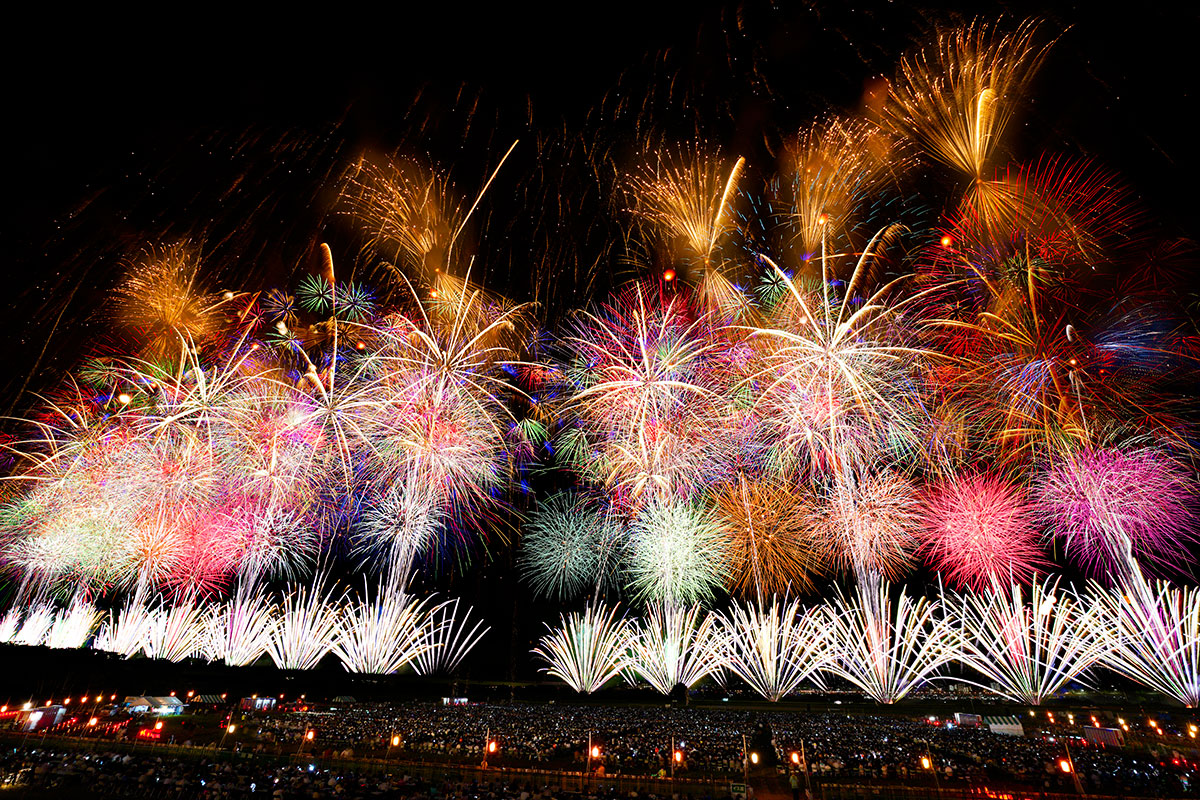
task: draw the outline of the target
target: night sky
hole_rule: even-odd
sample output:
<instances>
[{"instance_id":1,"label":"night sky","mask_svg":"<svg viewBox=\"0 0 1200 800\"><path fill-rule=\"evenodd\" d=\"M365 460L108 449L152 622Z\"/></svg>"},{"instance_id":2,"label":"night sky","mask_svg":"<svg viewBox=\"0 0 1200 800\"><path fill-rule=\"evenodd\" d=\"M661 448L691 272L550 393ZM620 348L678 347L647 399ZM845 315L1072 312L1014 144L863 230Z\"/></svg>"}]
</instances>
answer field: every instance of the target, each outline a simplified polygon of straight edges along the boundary
<instances>
[{"instance_id":1,"label":"night sky","mask_svg":"<svg viewBox=\"0 0 1200 800\"><path fill-rule=\"evenodd\" d=\"M483 12L462 3L400 4L381 15L332 4L313 14L280 9L271 17L200 7L137 18L94 11L78 17L55 7L8 31L3 49L6 210L0 218L0 251L8 284L3 303L9 326L0 389L5 413L21 412L92 344L109 342L104 298L122 273L122 261L147 243L187 238L204 241L216 284L243 288L284 280L306 265L316 242L327 241L350 261L358 253L355 233L333 209L335 176L362 153L400 153L449 169L460 194L472 196L513 139L522 140L480 209L475 232L486 284L523 300L537 297L552 315L620 277L611 248L619 218L598 192L588 153L606 153L614 164L635 164L641 141L714 142L769 174L780 138L828 111L852 111L912 44L927 41L938 23L1042 15L1046 37L1064 29L1010 135L1014 159L1046 152L1088 156L1120 173L1140 196L1167 238L1200 236L1195 119L1200 118L1195 63L1200 21L1186 3L981 3L968 16L942 7L890 2L747 2L723 5L704 3L497 4ZM541 623L514 605L522 595L506 556L464 579L463 594L508 597L518 641L533 636ZM492 637L492 646L507 658L507 633ZM502 632L509 620L490 620Z\"/></svg>"}]
</instances>

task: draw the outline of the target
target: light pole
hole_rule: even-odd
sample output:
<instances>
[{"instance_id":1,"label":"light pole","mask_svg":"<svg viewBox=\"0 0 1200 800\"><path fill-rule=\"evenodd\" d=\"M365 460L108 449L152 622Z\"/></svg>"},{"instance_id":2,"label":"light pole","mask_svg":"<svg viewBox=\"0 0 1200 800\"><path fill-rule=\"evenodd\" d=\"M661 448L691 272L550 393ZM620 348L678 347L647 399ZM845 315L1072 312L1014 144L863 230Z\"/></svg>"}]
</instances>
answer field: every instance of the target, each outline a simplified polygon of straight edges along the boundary
<instances>
[{"instance_id":1,"label":"light pole","mask_svg":"<svg viewBox=\"0 0 1200 800\"><path fill-rule=\"evenodd\" d=\"M1070 752L1068 742L1064 738L1064 747L1066 755L1065 761L1060 762L1060 766L1064 771L1069 772L1072 777L1076 791L1081 795L1086 795L1084 790L1073 761L1073 758Z\"/></svg>"},{"instance_id":2,"label":"light pole","mask_svg":"<svg viewBox=\"0 0 1200 800\"><path fill-rule=\"evenodd\" d=\"M803 740L801 737L801 757L805 780L806 790L806 799L811 800L812 796L812 791L810 774Z\"/></svg>"}]
</instances>

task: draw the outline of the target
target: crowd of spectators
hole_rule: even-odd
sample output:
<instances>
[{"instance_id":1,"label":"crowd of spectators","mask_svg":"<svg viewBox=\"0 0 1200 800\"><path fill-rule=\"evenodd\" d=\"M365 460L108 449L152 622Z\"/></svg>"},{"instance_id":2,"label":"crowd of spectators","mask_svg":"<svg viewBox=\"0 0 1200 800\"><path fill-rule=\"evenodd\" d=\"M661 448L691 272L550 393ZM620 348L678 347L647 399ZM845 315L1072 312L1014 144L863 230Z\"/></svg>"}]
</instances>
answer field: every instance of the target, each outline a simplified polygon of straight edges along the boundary
<instances>
[{"instance_id":1,"label":"crowd of spectators","mask_svg":"<svg viewBox=\"0 0 1200 800\"><path fill-rule=\"evenodd\" d=\"M538 768L603 770L606 774L736 776L742 774L747 751L761 751L762 764L790 765L793 752L803 752L813 778L819 781L915 782L937 780L948 785L1017 786L1052 791L1075 791L1074 778L1060 768L1068 754L1062 736L1008 736L980 727L954 727L898 716L753 711L678 707L490 704L460 706L414 703L399 705L382 704L272 716L254 721L252 737L280 751L301 746L308 731L313 731L312 748L330 755L438 760ZM1069 755L1084 790L1105 794L1178 795L1191 792L1188 760L1177 763L1142 753L1084 745L1077 740ZM588 758L589 743L597 748L598 758ZM495 752L487 753L488 742L495 742Z\"/></svg>"},{"instance_id":2,"label":"crowd of spectators","mask_svg":"<svg viewBox=\"0 0 1200 800\"><path fill-rule=\"evenodd\" d=\"M40 797L109 798L138 798L144 800L299 800L391 798L410 800L558 800L554 792L522 781L478 781L426 780L399 771L385 774L324 767L316 763L275 765L251 758L234 760L210 755L187 756L62 750L43 747L27 749L7 747L0 750L0 787L25 791ZM627 793L620 798L602 795L595 800L638 800Z\"/></svg>"}]
</instances>

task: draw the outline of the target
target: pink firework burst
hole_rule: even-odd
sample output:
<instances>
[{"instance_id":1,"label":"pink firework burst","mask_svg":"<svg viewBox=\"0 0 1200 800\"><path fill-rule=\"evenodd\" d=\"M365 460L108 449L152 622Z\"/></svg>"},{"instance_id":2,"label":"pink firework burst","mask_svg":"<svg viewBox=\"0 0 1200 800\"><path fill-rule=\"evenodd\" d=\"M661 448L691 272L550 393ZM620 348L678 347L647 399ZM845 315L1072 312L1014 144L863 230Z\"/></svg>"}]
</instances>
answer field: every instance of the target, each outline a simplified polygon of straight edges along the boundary
<instances>
[{"instance_id":1,"label":"pink firework burst","mask_svg":"<svg viewBox=\"0 0 1200 800\"><path fill-rule=\"evenodd\" d=\"M1089 448L1057 460L1044 475L1038 488L1037 503L1041 514L1053 529L1053 534L1063 541L1065 553L1094 574L1124 576L1134 568L1131 559L1140 558L1160 568L1179 570L1190 559L1187 546L1194 538L1194 518L1191 504L1196 485L1179 464L1160 451L1149 448Z\"/></svg>"},{"instance_id":2,"label":"pink firework burst","mask_svg":"<svg viewBox=\"0 0 1200 800\"><path fill-rule=\"evenodd\" d=\"M995 476L983 474L956 477L935 486L927 493L922 505L921 554L942 573L947 582L956 587L985 588L996 578L1006 585L1011 581L1028 583L1047 562L1037 541L1035 521L1024 491Z\"/></svg>"}]
</instances>

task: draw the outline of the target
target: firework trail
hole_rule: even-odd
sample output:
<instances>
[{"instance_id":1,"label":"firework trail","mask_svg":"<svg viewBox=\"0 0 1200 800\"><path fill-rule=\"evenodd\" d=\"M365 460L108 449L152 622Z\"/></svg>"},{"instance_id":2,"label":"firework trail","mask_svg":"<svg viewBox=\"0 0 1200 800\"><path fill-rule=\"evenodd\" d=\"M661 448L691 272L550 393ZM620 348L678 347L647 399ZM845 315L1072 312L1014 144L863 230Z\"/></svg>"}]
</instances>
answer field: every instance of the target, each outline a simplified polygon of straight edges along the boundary
<instances>
[{"instance_id":1,"label":"firework trail","mask_svg":"<svg viewBox=\"0 0 1200 800\"><path fill-rule=\"evenodd\" d=\"M769 606L734 604L721 620L724 642L724 667L747 683L753 690L769 701L776 702L795 690L807 679L819 680L818 672L826 666L832 643L832 629L823 612L803 609L798 600L782 600L773 596Z\"/></svg>"},{"instance_id":2,"label":"firework trail","mask_svg":"<svg viewBox=\"0 0 1200 800\"><path fill-rule=\"evenodd\" d=\"M490 630L490 626L483 627L483 620L477 620L471 626L471 614L473 609L469 608L459 617L460 599L456 599L436 605L430 613L430 619L426 626L427 648L418 653L412 662L414 670L418 675L452 674L466 656Z\"/></svg>"},{"instance_id":3,"label":"firework trail","mask_svg":"<svg viewBox=\"0 0 1200 800\"><path fill-rule=\"evenodd\" d=\"M558 627L550 629L531 652L548 665L541 670L561 680L577 692L591 694L628 667L629 623L623 618L617 618L617 607L607 610L602 605L588 606L582 613L575 612L561 616Z\"/></svg>"},{"instance_id":4,"label":"firework trail","mask_svg":"<svg viewBox=\"0 0 1200 800\"><path fill-rule=\"evenodd\" d=\"M14 607L8 610L0 619L0 643L9 643L14 642L18 631L20 627L22 613L18 608Z\"/></svg>"},{"instance_id":5,"label":"firework trail","mask_svg":"<svg viewBox=\"0 0 1200 800\"><path fill-rule=\"evenodd\" d=\"M29 646L37 646L43 644L53 625L55 618L55 608L52 602L42 601L31 606L26 612L22 623L13 638L14 643Z\"/></svg>"},{"instance_id":6,"label":"firework trail","mask_svg":"<svg viewBox=\"0 0 1200 800\"><path fill-rule=\"evenodd\" d=\"M1099 656L1105 666L1191 708L1200 706L1200 589L1194 586L1175 588L1161 581L1157 587L1146 586L1144 590L1108 589L1094 584L1090 597L1097 610L1100 636L1104 642Z\"/></svg>"},{"instance_id":7,"label":"firework trail","mask_svg":"<svg viewBox=\"0 0 1200 800\"><path fill-rule=\"evenodd\" d=\"M73 649L84 647L99 624L102 615L92 604L81 598L77 598L69 606L58 613L47 635L46 644L50 648Z\"/></svg>"},{"instance_id":8,"label":"firework trail","mask_svg":"<svg viewBox=\"0 0 1200 800\"><path fill-rule=\"evenodd\" d=\"M652 605L645 620L630 625L628 644L628 669L663 694L670 694L679 684L689 688L721 665L722 638L718 620L715 616L705 614L699 606L683 608L664 603Z\"/></svg>"},{"instance_id":9,"label":"firework trail","mask_svg":"<svg viewBox=\"0 0 1200 800\"><path fill-rule=\"evenodd\" d=\"M126 658L131 658L143 649L150 632L152 621L150 610L138 599L134 598L127 601L123 607L113 610L101 625L100 629L92 644L95 649L119 654Z\"/></svg>"},{"instance_id":10,"label":"firework trail","mask_svg":"<svg viewBox=\"0 0 1200 800\"><path fill-rule=\"evenodd\" d=\"M330 651L337 635L341 613L340 608L344 595L324 589L324 576L320 576L309 586L292 588L284 592L277 613L267 633L266 652L278 668L292 670L313 669Z\"/></svg>"},{"instance_id":11,"label":"firework trail","mask_svg":"<svg viewBox=\"0 0 1200 800\"><path fill-rule=\"evenodd\" d=\"M848 600L840 593L826 609L832 638L831 657L824 670L850 682L879 703L888 704L901 700L911 691L936 675L941 668L955 659L960 649L960 636L949 617L939 615L939 605L924 598L914 599L902 591L894 604L889 598L887 583L876 578L873 584L860 585L856 598Z\"/></svg>"},{"instance_id":12,"label":"firework trail","mask_svg":"<svg viewBox=\"0 0 1200 800\"><path fill-rule=\"evenodd\" d=\"M191 599L185 599L173 604L161 602L148 611L143 641L143 650L147 658L155 658L178 662L197 655L203 643L206 629L203 607L198 605Z\"/></svg>"},{"instance_id":13,"label":"firework trail","mask_svg":"<svg viewBox=\"0 0 1200 800\"><path fill-rule=\"evenodd\" d=\"M1058 693L1068 683L1079 679L1100 657L1104 641L1099 634L1097 607L1084 602L1068 591L1059 591L1059 578L1033 583L1027 599L1016 582L1006 588L997 581L988 591L958 595L945 600L951 615L957 618L961 633L962 661L991 682L980 686L1012 701L1036 706Z\"/></svg>"},{"instance_id":14,"label":"firework trail","mask_svg":"<svg viewBox=\"0 0 1200 800\"><path fill-rule=\"evenodd\" d=\"M380 581L374 598L348 602L341 610L331 650L339 659L347 671L358 673L389 674L397 672L438 641L437 634L429 629L432 619L426 600L418 600L397 587L394 582Z\"/></svg>"},{"instance_id":15,"label":"firework trail","mask_svg":"<svg viewBox=\"0 0 1200 800\"><path fill-rule=\"evenodd\" d=\"M201 654L209 661L221 661L230 666L245 666L253 663L267 652L271 632L276 621L277 610L262 589L244 583L239 585L230 600L210 608L204 621L204 637L200 645Z\"/></svg>"}]
</instances>

